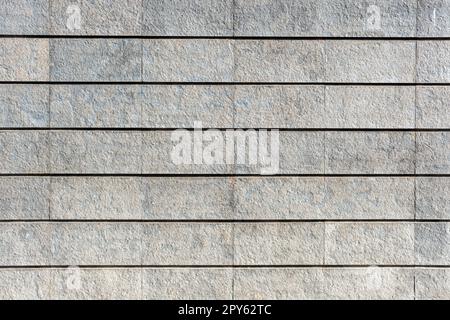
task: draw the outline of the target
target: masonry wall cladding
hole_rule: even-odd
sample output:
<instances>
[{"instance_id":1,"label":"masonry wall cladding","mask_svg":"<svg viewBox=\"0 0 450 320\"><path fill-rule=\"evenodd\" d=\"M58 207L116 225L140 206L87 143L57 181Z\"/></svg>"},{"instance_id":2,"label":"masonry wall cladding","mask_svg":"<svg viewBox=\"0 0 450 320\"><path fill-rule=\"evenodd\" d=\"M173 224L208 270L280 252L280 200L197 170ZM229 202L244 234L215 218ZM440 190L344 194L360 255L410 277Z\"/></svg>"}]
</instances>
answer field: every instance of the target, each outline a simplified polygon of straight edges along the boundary
<instances>
[{"instance_id":1,"label":"masonry wall cladding","mask_svg":"<svg viewBox=\"0 0 450 320\"><path fill-rule=\"evenodd\" d=\"M450 40L450 0L94 0L0 0L0 231L0 298L13 299L99 299L175 299L450 299ZM257 166L221 165L176 165L170 159L172 129L190 129L200 120L205 128L280 129L280 172L274 176L260 176ZM67 277L78 276L79 286L69 286Z\"/></svg>"}]
</instances>

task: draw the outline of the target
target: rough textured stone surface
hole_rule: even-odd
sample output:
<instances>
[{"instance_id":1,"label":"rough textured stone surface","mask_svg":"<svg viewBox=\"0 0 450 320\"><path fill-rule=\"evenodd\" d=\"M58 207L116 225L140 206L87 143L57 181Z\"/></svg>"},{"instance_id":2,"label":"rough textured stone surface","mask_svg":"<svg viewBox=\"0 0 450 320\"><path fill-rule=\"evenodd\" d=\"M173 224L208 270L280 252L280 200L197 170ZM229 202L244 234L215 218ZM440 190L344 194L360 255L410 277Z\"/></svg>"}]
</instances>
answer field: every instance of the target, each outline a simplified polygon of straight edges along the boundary
<instances>
[{"instance_id":1,"label":"rough textured stone surface","mask_svg":"<svg viewBox=\"0 0 450 320\"><path fill-rule=\"evenodd\" d=\"M416 137L417 141L417 161L416 170L418 174L450 174L450 132L418 132Z\"/></svg>"},{"instance_id":2,"label":"rough textured stone surface","mask_svg":"<svg viewBox=\"0 0 450 320\"><path fill-rule=\"evenodd\" d=\"M228 265L232 264L233 258L233 247L232 224L206 223L147 223L142 225L143 232L142 239L142 263L145 265Z\"/></svg>"},{"instance_id":3,"label":"rough textured stone surface","mask_svg":"<svg viewBox=\"0 0 450 320\"><path fill-rule=\"evenodd\" d=\"M417 91L416 114L417 120L416 124L418 128L437 128L450 129L450 87L444 86L418 86Z\"/></svg>"},{"instance_id":4,"label":"rough textured stone surface","mask_svg":"<svg viewBox=\"0 0 450 320\"><path fill-rule=\"evenodd\" d=\"M401 87L395 86L391 87L385 86L381 87L359 86L327 86L325 90L325 100L326 102L324 127L329 128L415 128L415 92L414 87Z\"/></svg>"},{"instance_id":5,"label":"rough textured stone surface","mask_svg":"<svg viewBox=\"0 0 450 320\"><path fill-rule=\"evenodd\" d=\"M448 18L450 14L450 1L446 0L418 0L417 32L418 36L427 37L448 37L450 34L450 22Z\"/></svg>"},{"instance_id":6,"label":"rough textured stone surface","mask_svg":"<svg viewBox=\"0 0 450 320\"><path fill-rule=\"evenodd\" d=\"M445 83L450 82L450 69L448 66L447 62L450 58L450 41L445 41L442 40L438 41L417 41L417 82L422 83Z\"/></svg>"},{"instance_id":7,"label":"rough textured stone surface","mask_svg":"<svg viewBox=\"0 0 450 320\"><path fill-rule=\"evenodd\" d=\"M232 284L233 272L231 269L221 268L168 268L160 269L143 268L142 299L191 299L195 300L200 299L232 299Z\"/></svg>"},{"instance_id":8,"label":"rough textured stone surface","mask_svg":"<svg viewBox=\"0 0 450 320\"><path fill-rule=\"evenodd\" d=\"M50 179L46 177L0 177L0 220L4 220L21 219L26 220L49 219L50 184Z\"/></svg>"},{"instance_id":9,"label":"rough textured stone surface","mask_svg":"<svg viewBox=\"0 0 450 320\"><path fill-rule=\"evenodd\" d=\"M425 268L421 269L416 269L415 276L416 299L429 300L450 300L450 269Z\"/></svg>"},{"instance_id":10,"label":"rough textured stone surface","mask_svg":"<svg viewBox=\"0 0 450 320\"><path fill-rule=\"evenodd\" d=\"M20 34L31 35L42 35L48 33L48 20L49 16L48 9L48 4L49 0L22 0L18 1L6 0L0 0L0 34L7 34L16 35Z\"/></svg>"},{"instance_id":11,"label":"rough textured stone surface","mask_svg":"<svg viewBox=\"0 0 450 320\"><path fill-rule=\"evenodd\" d=\"M50 233L50 225L43 223L13 223L8 222L4 223L0 223L0 265L3 266L38 266L36 265L45 266L51 264Z\"/></svg>"},{"instance_id":12,"label":"rough textured stone surface","mask_svg":"<svg viewBox=\"0 0 450 320\"><path fill-rule=\"evenodd\" d=\"M416 265L446 265L450 264L450 223L445 223L434 222L432 223L416 223L415 228L415 243Z\"/></svg>"},{"instance_id":13,"label":"rough textured stone surface","mask_svg":"<svg viewBox=\"0 0 450 320\"><path fill-rule=\"evenodd\" d=\"M200 121L205 128L233 128L233 100L234 88L231 86L208 86L178 85L164 86L155 85L142 87L142 127L173 128L194 128L194 121Z\"/></svg>"},{"instance_id":14,"label":"rough textured stone surface","mask_svg":"<svg viewBox=\"0 0 450 320\"><path fill-rule=\"evenodd\" d=\"M415 145L414 134L409 132L325 132L326 143L325 160L325 173L330 174L414 174Z\"/></svg>"},{"instance_id":15,"label":"rough textured stone surface","mask_svg":"<svg viewBox=\"0 0 450 320\"><path fill-rule=\"evenodd\" d=\"M138 132L116 131L52 131L50 134L50 172L55 173L132 173L136 174L141 172L141 158L142 154L141 145L141 141L142 133Z\"/></svg>"},{"instance_id":16,"label":"rough textured stone surface","mask_svg":"<svg viewBox=\"0 0 450 320\"><path fill-rule=\"evenodd\" d=\"M163 0L161 1L143 1L143 34L153 36L233 36L233 0L192 0L188 1L182 0Z\"/></svg>"},{"instance_id":17,"label":"rough textured stone surface","mask_svg":"<svg viewBox=\"0 0 450 320\"><path fill-rule=\"evenodd\" d=\"M3 38L0 44L0 81L49 81L49 39L13 38Z\"/></svg>"},{"instance_id":18,"label":"rough textured stone surface","mask_svg":"<svg viewBox=\"0 0 450 320\"><path fill-rule=\"evenodd\" d=\"M50 210L52 219L85 220L93 219L98 220L106 220L110 219L114 220L127 219L141 219L144 209L144 196L141 190L141 182L139 178L109 177L51 177L51 195Z\"/></svg>"},{"instance_id":19,"label":"rough textured stone surface","mask_svg":"<svg viewBox=\"0 0 450 320\"><path fill-rule=\"evenodd\" d=\"M313 265L317 265L323 263L324 242L324 223L281 223L253 224L243 223L234 226L234 242L235 248L234 259L234 263L240 265L304 265L308 264Z\"/></svg>"},{"instance_id":20,"label":"rough textured stone surface","mask_svg":"<svg viewBox=\"0 0 450 320\"><path fill-rule=\"evenodd\" d=\"M72 266L79 265L139 265L141 256L142 225L134 223L93 223L89 222L83 223L76 222L74 223L55 223L45 224L50 231L51 247L51 261L53 265L68 265Z\"/></svg>"},{"instance_id":21,"label":"rough textured stone surface","mask_svg":"<svg viewBox=\"0 0 450 320\"><path fill-rule=\"evenodd\" d=\"M396 83L411 83L415 81L415 60L416 44L412 41L344 41L333 40L325 42L327 59L326 66L326 81L333 82Z\"/></svg>"},{"instance_id":22,"label":"rough textured stone surface","mask_svg":"<svg viewBox=\"0 0 450 320\"><path fill-rule=\"evenodd\" d=\"M5 300L38 300L49 299L53 296L51 295L52 287L52 269L28 269L12 268L10 269L4 269L0 270L0 299Z\"/></svg>"},{"instance_id":23,"label":"rough textured stone surface","mask_svg":"<svg viewBox=\"0 0 450 320\"><path fill-rule=\"evenodd\" d=\"M235 186L235 198L236 216L240 219L386 219L412 219L414 215L414 180L410 178L337 178L332 177L322 178L300 178L290 177L270 178L237 178Z\"/></svg>"},{"instance_id":24,"label":"rough textured stone surface","mask_svg":"<svg viewBox=\"0 0 450 320\"><path fill-rule=\"evenodd\" d=\"M48 167L49 160L48 153L48 133L44 131L0 131L0 173L4 174L47 173L49 172Z\"/></svg>"},{"instance_id":25,"label":"rough textured stone surface","mask_svg":"<svg viewBox=\"0 0 450 320\"><path fill-rule=\"evenodd\" d=\"M86 1L82 0L50 0L50 7L51 15L50 19L51 25L51 34L58 35L140 35L141 31L142 3L143 0L90 0ZM79 23L79 27L73 22L78 12L71 8L78 8L80 17Z\"/></svg>"},{"instance_id":26,"label":"rough textured stone surface","mask_svg":"<svg viewBox=\"0 0 450 320\"><path fill-rule=\"evenodd\" d=\"M393 222L391 223L326 223L325 234L325 264L348 265L414 265L414 225L411 223L403 223Z\"/></svg>"},{"instance_id":27,"label":"rough textured stone surface","mask_svg":"<svg viewBox=\"0 0 450 320\"><path fill-rule=\"evenodd\" d=\"M424 177L416 178L416 217L419 219L450 219L450 178L444 177L432 177L428 178Z\"/></svg>"},{"instance_id":28,"label":"rough textured stone surface","mask_svg":"<svg viewBox=\"0 0 450 320\"><path fill-rule=\"evenodd\" d=\"M5 128L22 127L49 127L49 87L46 85L16 85L4 84L0 86L0 126Z\"/></svg>"},{"instance_id":29,"label":"rough textured stone surface","mask_svg":"<svg viewBox=\"0 0 450 320\"><path fill-rule=\"evenodd\" d=\"M270 40L237 40L233 42L234 50L234 81L239 82L319 82L324 80L325 72L325 59L324 42L320 41L313 41L291 40L282 41Z\"/></svg>"},{"instance_id":30,"label":"rough textured stone surface","mask_svg":"<svg viewBox=\"0 0 450 320\"><path fill-rule=\"evenodd\" d=\"M374 1L342 0L308 0L304 1L286 0L267 0L263 1L253 0L237 0L235 4L235 34L239 36L350 36L362 36L411 37L415 35L416 13L416 0L378 0ZM371 6L378 6L380 17L380 26L376 24L377 14Z\"/></svg>"},{"instance_id":31,"label":"rough textured stone surface","mask_svg":"<svg viewBox=\"0 0 450 320\"><path fill-rule=\"evenodd\" d=\"M148 39L143 41L143 81L150 81L173 82L228 82L233 81L233 45L231 40L215 39Z\"/></svg>"},{"instance_id":32,"label":"rough textured stone surface","mask_svg":"<svg viewBox=\"0 0 450 320\"><path fill-rule=\"evenodd\" d=\"M112 128L133 127L139 127L141 116L141 89L137 86L129 86L119 85L115 86L103 85L84 85L80 86L76 85L53 85L50 90L51 94L50 99L50 111L51 127L108 127Z\"/></svg>"},{"instance_id":33,"label":"rough textured stone surface","mask_svg":"<svg viewBox=\"0 0 450 320\"><path fill-rule=\"evenodd\" d=\"M141 81L142 77L141 72L141 64L142 54L141 41L137 39L50 39L51 48L50 51L51 60L50 71L50 79L53 81L98 81L102 82L115 81Z\"/></svg>"}]
</instances>

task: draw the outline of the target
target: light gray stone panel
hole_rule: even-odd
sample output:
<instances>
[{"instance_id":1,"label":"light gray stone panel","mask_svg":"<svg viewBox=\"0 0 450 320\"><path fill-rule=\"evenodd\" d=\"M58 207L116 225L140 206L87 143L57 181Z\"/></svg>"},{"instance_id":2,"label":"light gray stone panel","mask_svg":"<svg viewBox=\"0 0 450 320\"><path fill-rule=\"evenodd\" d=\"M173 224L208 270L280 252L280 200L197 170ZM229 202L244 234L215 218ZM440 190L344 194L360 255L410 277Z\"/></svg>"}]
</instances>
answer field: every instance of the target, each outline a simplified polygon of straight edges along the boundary
<instances>
[{"instance_id":1,"label":"light gray stone panel","mask_svg":"<svg viewBox=\"0 0 450 320\"><path fill-rule=\"evenodd\" d=\"M172 82L229 82L233 81L233 68L234 62L233 45L232 40L214 39L148 39L143 41L143 81Z\"/></svg>"},{"instance_id":2,"label":"light gray stone panel","mask_svg":"<svg viewBox=\"0 0 450 320\"><path fill-rule=\"evenodd\" d=\"M432 41L417 41L417 82L422 83L446 83L450 82L450 69L448 65L448 62L450 58L450 41L440 40L436 40Z\"/></svg>"},{"instance_id":3,"label":"light gray stone panel","mask_svg":"<svg viewBox=\"0 0 450 320\"><path fill-rule=\"evenodd\" d=\"M415 287L416 299L421 300L450 300L450 269L446 268L417 268L415 274Z\"/></svg>"},{"instance_id":4,"label":"light gray stone panel","mask_svg":"<svg viewBox=\"0 0 450 320\"><path fill-rule=\"evenodd\" d=\"M51 173L123 173L140 173L142 152L141 146L142 132L120 131L52 131L50 134L50 157L51 161L50 168Z\"/></svg>"},{"instance_id":5,"label":"light gray stone panel","mask_svg":"<svg viewBox=\"0 0 450 320\"><path fill-rule=\"evenodd\" d=\"M35 269L29 268L25 269L15 268L9 269L0 269L0 299L5 300L42 300L51 299L52 285L52 269Z\"/></svg>"},{"instance_id":6,"label":"light gray stone panel","mask_svg":"<svg viewBox=\"0 0 450 320\"><path fill-rule=\"evenodd\" d=\"M50 39L51 48L50 53L51 64L50 71L50 77L51 81L73 81L77 82L92 81L106 82L121 81L142 81L141 67L142 53L141 40L137 39L70 39Z\"/></svg>"},{"instance_id":7,"label":"light gray stone panel","mask_svg":"<svg viewBox=\"0 0 450 320\"><path fill-rule=\"evenodd\" d=\"M127 36L125 35L135 36L141 34L142 20L142 0L50 0L51 24L51 34L56 35L90 35Z\"/></svg>"},{"instance_id":8,"label":"light gray stone panel","mask_svg":"<svg viewBox=\"0 0 450 320\"><path fill-rule=\"evenodd\" d=\"M142 285L142 298L151 300L178 299L197 300L199 299L228 300L232 299L232 284L233 270L226 268L144 268L142 276L143 280Z\"/></svg>"},{"instance_id":9,"label":"light gray stone panel","mask_svg":"<svg viewBox=\"0 0 450 320\"><path fill-rule=\"evenodd\" d=\"M49 17L48 8L48 4L49 0L0 0L0 34L4 34L17 35L21 34L26 35L44 35L48 33L48 21Z\"/></svg>"},{"instance_id":10,"label":"light gray stone panel","mask_svg":"<svg viewBox=\"0 0 450 320\"><path fill-rule=\"evenodd\" d=\"M48 150L48 133L44 131L0 131L0 173L5 174L21 174L44 173L49 173L48 166L49 161Z\"/></svg>"},{"instance_id":11,"label":"light gray stone panel","mask_svg":"<svg viewBox=\"0 0 450 320\"><path fill-rule=\"evenodd\" d=\"M287 40L283 41L271 40L237 40L233 42L234 48L234 81L239 82L317 82L324 81L325 77L325 67L326 66L324 41Z\"/></svg>"},{"instance_id":12,"label":"light gray stone panel","mask_svg":"<svg viewBox=\"0 0 450 320\"><path fill-rule=\"evenodd\" d=\"M235 197L236 217L240 219L361 219L369 220L374 219L414 219L414 180L410 178L354 178L344 177L308 178L282 177L254 178L237 178L235 186Z\"/></svg>"},{"instance_id":13,"label":"light gray stone panel","mask_svg":"<svg viewBox=\"0 0 450 320\"><path fill-rule=\"evenodd\" d=\"M88 222L84 223L76 222L71 222L67 223L51 223L46 226L51 230L51 264L56 265L70 266L125 265L139 265L141 256L142 225L134 223L100 223Z\"/></svg>"},{"instance_id":14,"label":"light gray stone panel","mask_svg":"<svg viewBox=\"0 0 450 320\"><path fill-rule=\"evenodd\" d=\"M450 15L450 1L446 0L418 0L417 32L419 37L448 37L450 34L450 22L448 18Z\"/></svg>"},{"instance_id":15,"label":"light gray stone panel","mask_svg":"<svg viewBox=\"0 0 450 320\"><path fill-rule=\"evenodd\" d=\"M0 44L0 81L49 81L49 39L15 38L3 38Z\"/></svg>"},{"instance_id":16,"label":"light gray stone panel","mask_svg":"<svg viewBox=\"0 0 450 320\"><path fill-rule=\"evenodd\" d=\"M143 35L156 36L233 36L233 6L234 2L231 0L192 0L188 1L182 0L167 0L153 1L143 0Z\"/></svg>"},{"instance_id":17,"label":"light gray stone panel","mask_svg":"<svg viewBox=\"0 0 450 320\"><path fill-rule=\"evenodd\" d=\"M142 225L143 234L142 239L142 264L147 265L228 265L232 264L233 258L233 245L232 224L208 223L173 223L147 223Z\"/></svg>"},{"instance_id":18,"label":"light gray stone panel","mask_svg":"<svg viewBox=\"0 0 450 320\"><path fill-rule=\"evenodd\" d=\"M418 174L450 174L450 132L417 132L417 163L416 168Z\"/></svg>"},{"instance_id":19,"label":"light gray stone panel","mask_svg":"<svg viewBox=\"0 0 450 320\"><path fill-rule=\"evenodd\" d=\"M326 132L325 171L326 174L410 174L414 173L415 150L415 143L414 134L410 132Z\"/></svg>"},{"instance_id":20,"label":"light gray stone panel","mask_svg":"<svg viewBox=\"0 0 450 320\"><path fill-rule=\"evenodd\" d=\"M106 85L53 85L50 90L51 94L50 99L50 116L52 128L62 127L75 128L73 127L92 128L116 128L139 127L141 118L141 90L139 86L129 85L118 85L114 86Z\"/></svg>"},{"instance_id":21,"label":"light gray stone panel","mask_svg":"<svg viewBox=\"0 0 450 320\"><path fill-rule=\"evenodd\" d=\"M416 180L416 217L419 219L450 219L450 178L446 177L418 177Z\"/></svg>"},{"instance_id":22,"label":"light gray stone panel","mask_svg":"<svg viewBox=\"0 0 450 320\"><path fill-rule=\"evenodd\" d=\"M326 223L325 236L325 264L344 265L414 265L414 224L410 223L348 223Z\"/></svg>"},{"instance_id":23,"label":"light gray stone panel","mask_svg":"<svg viewBox=\"0 0 450 320\"><path fill-rule=\"evenodd\" d=\"M416 104L417 126L419 128L426 128L450 129L450 87L442 86L417 86L417 100Z\"/></svg>"},{"instance_id":24,"label":"light gray stone panel","mask_svg":"<svg viewBox=\"0 0 450 320\"><path fill-rule=\"evenodd\" d=\"M414 87L384 86L327 86L325 90L325 118L322 127L331 128L368 128L372 129L389 128L415 128L415 92Z\"/></svg>"},{"instance_id":25,"label":"light gray stone panel","mask_svg":"<svg viewBox=\"0 0 450 320\"><path fill-rule=\"evenodd\" d=\"M441 223L435 222L431 222L429 223L416 223L415 228L415 241L416 265L450 265L450 224L442 222Z\"/></svg>"},{"instance_id":26,"label":"light gray stone panel","mask_svg":"<svg viewBox=\"0 0 450 320\"><path fill-rule=\"evenodd\" d=\"M6 128L40 127L49 127L49 87L46 85L2 84L0 87L0 126Z\"/></svg>"},{"instance_id":27,"label":"light gray stone panel","mask_svg":"<svg viewBox=\"0 0 450 320\"><path fill-rule=\"evenodd\" d=\"M235 246L234 263L238 265L316 265L323 263L324 243L324 223L274 223L254 224L245 223L234 225L234 244Z\"/></svg>"},{"instance_id":28,"label":"light gray stone panel","mask_svg":"<svg viewBox=\"0 0 450 320\"><path fill-rule=\"evenodd\" d=\"M413 83L415 80L415 63L416 43L412 41L377 41L331 40L325 42L327 62L326 63L326 81L331 82L395 83Z\"/></svg>"},{"instance_id":29,"label":"light gray stone panel","mask_svg":"<svg viewBox=\"0 0 450 320\"><path fill-rule=\"evenodd\" d=\"M19 219L28 220L49 219L50 179L46 177L0 177L0 220L14 220Z\"/></svg>"},{"instance_id":30,"label":"light gray stone panel","mask_svg":"<svg viewBox=\"0 0 450 320\"><path fill-rule=\"evenodd\" d=\"M206 128L233 128L233 99L234 89L232 86L174 85L153 85L142 87L142 126L153 128L194 128L194 122L199 121Z\"/></svg>"},{"instance_id":31,"label":"light gray stone panel","mask_svg":"<svg viewBox=\"0 0 450 320\"><path fill-rule=\"evenodd\" d=\"M7 266L16 267L21 266L43 266L51 264L50 231L50 225L43 223L19 223L5 222L0 224L0 266Z\"/></svg>"}]
</instances>

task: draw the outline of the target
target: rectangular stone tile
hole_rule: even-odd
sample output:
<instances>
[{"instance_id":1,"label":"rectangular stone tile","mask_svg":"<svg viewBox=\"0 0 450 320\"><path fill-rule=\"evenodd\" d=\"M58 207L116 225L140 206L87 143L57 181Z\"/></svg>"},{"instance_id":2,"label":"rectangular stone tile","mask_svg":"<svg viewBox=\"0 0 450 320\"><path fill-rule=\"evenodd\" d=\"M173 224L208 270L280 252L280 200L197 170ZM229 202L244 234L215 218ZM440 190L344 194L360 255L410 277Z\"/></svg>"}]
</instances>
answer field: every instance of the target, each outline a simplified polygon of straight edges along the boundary
<instances>
[{"instance_id":1,"label":"rectangular stone tile","mask_svg":"<svg viewBox=\"0 0 450 320\"><path fill-rule=\"evenodd\" d=\"M229 82L233 81L233 67L234 63L233 46L231 40L217 39L148 39L143 41L143 81L149 81L172 82Z\"/></svg>"},{"instance_id":2,"label":"rectangular stone tile","mask_svg":"<svg viewBox=\"0 0 450 320\"><path fill-rule=\"evenodd\" d=\"M324 243L324 223L272 223L256 224L244 223L234 225L234 247L235 245L234 263L238 265L306 265L304 264L318 265L323 263Z\"/></svg>"},{"instance_id":3,"label":"rectangular stone tile","mask_svg":"<svg viewBox=\"0 0 450 320\"><path fill-rule=\"evenodd\" d=\"M50 73L50 77L51 81L97 81L101 82L116 81L142 81L141 68L141 60L142 56L141 40L137 39L50 39L51 48L50 53L51 64Z\"/></svg>"},{"instance_id":4,"label":"rectangular stone tile","mask_svg":"<svg viewBox=\"0 0 450 320\"><path fill-rule=\"evenodd\" d=\"M29 35L43 35L48 33L48 21L49 17L48 8L48 4L49 0L22 0L18 1L4 0L0 0L0 34L5 35L16 35L20 34Z\"/></svg>"},{"instance_id":5,"label":"rectangular stone tile","mask_svg":"<svg viewBox=\"0 0 450 320\"><path fill-rule=\"evenodd\" d=\"M228 300L232 299L232 284L233 270L225 268L144 268L142 276L143 280L142 285L142 298L151 300L172 299L178 299L195 300L200 299L204 300L208 299L217 300Z\"/></svg>"},{"instance_id":6,"label":"rectangular stone tile","mask_svg":"<svg viewBox=\"0 0 450 320\"><path fill-rule=\"evenodd\" d=\"M415 261L417 265L446 265L450 264L450 224L448 223L428 222L430 223L415 223Z\"/></svg>"},{"instance_id":7,"label":"rectangular stone tile","mask_svg":"<svg viewBox=\"0 0 450 320\"><path fill-rule=\"evenodd\" d=\"M416 106L417 124L417 128L442 128L446 129L450 128L450 87L442 86L417 86L417 102Z\"/></svg>"},{"instance_id":8,"label":"rectangular stone tile","mask_svg":"<svg viewBox=\"0 0 450 320\"><path fill-rule=\"evenodd\" d=\"M259 268L244 269L238 268L234 270L234 299L250 299L267 300L284 299L288 300L321 299L347 299L351 300L370 299L414 299L414 272L408 269L371 267L371 268Z\"/></svg>"},{"instance_id":9,"label":"rectangular stone tile","mask_svg":"<svg viewBox=\"0 0 450 320\"><path fill-rule=\"evenodd\" d=\"M44 131L0 131L0 173L5 174L48 173L48 165L49 161L48 150L48 133Z\"/></svg>"},{"instance_id":10,"label":"rectangular stone tile","mask_svg":"<svg viewBox=\"0 0 450 320\"><path fill-rule=\"evenodd\" d=\"M115 128L139 127L141 118L141 87L132 85L117 85L113 86L107 85L55 85L50 87L50 111L51 127L67 127L72 128L76 127Z\"/></svg>"},{"instance_id":11,"label":"rectangular stone tile","mask_svg":"<svg viewBox=\"0 0 450 320\"><path fill-rule=\"evenodd\" d=\"M28 220L48 219L50 214L49 210L50 190L50 179L45 177L0 177L0 220L13 220L17 219Z\"/></svg>"},{"instance_id":12,"label":"rectangular stone tile","mask_svg":"<svg viewBox=\"0 0 450 320\"><path fill-rule=\"evenodd\" d=\"M49 39L13 38L3 38L0 44L0 81L49 81Z\"/></svg>"},{"instance_id":13,"label":"rectangular stone tile","mask_svg":"<svg viewBox=\"0 0 450 320\"><path fill-rule=\"evenodd\" d=\"M256 85L246 86L248 85L238 86L235 86L234 100L235 118L234 126L237 128L320 128L325 126L325 115L324 86L288 86L282 85L278 86Z\"/></svg>"},{"instance_id":14,"label":"rectangular stone tile","mask_svg":"<svg viewBox=\"0 0 450 320\"><path fill-rule=\"evenodd\" d=\"M51 192L50 210L52 219L83 220L102 220L141 219L143 214L145 205L144 198L141 188L141 180L137 178L111 177L51 177Z\"/></svg>"},{"instance_id":15,"label":"rectangular stone tile","mask_svg":"<svg viewBox=\"0 0 450 320\"><path fill-rule=\"evenodd\" d=\"M142 179L142 195L143 199L142 206L144 211L143 216L144 219L159 219L163 220L174 219L179 220L212 219L219 219L229 220L234 218L233 201L233 183L232 179L224 178L200 178L194 177L189 178L178 177L180 178L165 177L163 178L146 178Z\"/></svg>"},{"instance_id":16,"label":"rectangular stone tile","mask_svg":"<svg viewBox=\"0 0 450 320\"><path fill-rule=\"evenodd\" d=\"M147 265L232 265L233 257L233 245L232 224L208 223L147 223L142 225L143 234L142 241L142 264Z\"/></svg>"},{"instance_id":17,"label":"rectangular stone tile","mask_svg":"<svg viewBox=\"0 0 450 320\"><path fill-rule=\"evenodd\" d=\"M319 82L325 80L325 41L286 40L282 41L272 40L237 40L233 42L234 50L234 81L239 82Z\"/></svg>"},{"instance_id":18,"label":"rectangular stone tile","mask_svg":"<svg viewBox=\"0 0 450 320\"><path fill-rule=\"evenodd\" d=\"M156 36L233 36L233 6L234 4L232 0L192 0L188 1L182 0L161 0L159 1L143 1L143 35Z\"/></svg>"},{"instance_id":19,"label":"rectangular stone tile","mask_svg":"<svg viewBox=\"0 0 450 320\"><path fill-rule=\"evenodd\" d=\"M415 80L415 61L416 43L412 41L357 41L349 40L345 41L335 40L325 41L326 49L326 81L331 82L352 82L375 83L413 83Z\"/></svg>"},{"instance_id":20,"label":"rectangular stone tile","mask_svg":"<svg viewBox=\"0 0 450 320\"><path fill-rule=\"evenodd\" d=\"M142 229L140 224L132 223L111 223L71 222L69 223L56 223L48 224L49 232L51 239L51 264L56 265L69 265L74 266L81 265L140 265L141 249Z\"/></svg>"},{"instance_id":21,"label":"rectangular stone tile","mask_svg":"<svg viewBox=\"0 0 450 320\"><path fill-rule=\"evenodd\" d=\"M416 168L418 174L450 174L450 132L418 132L416 137L417 141L417 163Z\"/></svg>"},{"instance_id":22,"label":"rectangular stone tile","mask_svg":"<svg viewBox=\"0 0 450 320\"><path fill-rule=\"evenodd\" d=\"M136 174L141 172L141 159L142 153L141 146L142 132L118 131L50 131L50 173L132 173Z\"/></svg>"},{"instance_id":23,"label":"rectangular stone tile","mask_svg":"<svg viewBox=\"0 0 450 320\"><path fill-rule=\"evenodd\" d=\"M235 10L235 35L240 36L331 36L337 37L348 36L360 36L411 37L415 36L416 10L416 0L377 0L369 2L354 0L308 0L304 1L286 0L268 0L264 1L250 0L237 0Z\"/></svg>"},{"instance_id":24,"label":"rectangular stone tile","mask_svg":"<svg viewBox=\"0 0 450 320\"><path fill-rule=\"evenodd\" d=\"M419 219L450 219L450 178L444 177L418 177L416 180L416 217Z\"/></svg>"},{"instance_id":25,"label":"rectangular stone tile","mask_svg":"<svg viewBox=\"0 0 450 320\"><path fill-rule=\"evenodd\" d=\"M93 1L71 0L50 0L50 13L51 11L50 24L51 34L56 35L98 35L123 36L128 35L135 36L141 34L142 0L97 0Z\"/></svg>"},{"instance_id":26,"label":"rectangular stone tile","mask_svg":"<svg viewBox=\"0 0 450 320\"><path fill-rule=\"evenodd\" d=\"M46 300L51 298L52 282L52 269L28 269L12 268L10 269L0 269L0 299L5 300Z\"/></svg>"},{"instance_id":27,"label":"rectangular stone tile","mask_svg":"<svg viewBox=\"0 0 450 320\"><path fill-rule=\"evenodd\" d=\"M215 150L213 140L220 142L220 138L213 136L212 141L203 143L202 150L194 149L194 132L185 130L175 130L173 131L148 131L142 132L143 139L142 154L142 169L144 174L148 174L152 173L159 174L172 174L176 173L189 174L219 174L232 173L234 168L232 164L226 165L226 155L225 151L216 162L215 159L209 159L210 154ZM216 135L225 139L221 131ZM208 158L202 157L206 154ZM205 134L204 130L201 134Z\"/></svg>"},{"instance_id":28,"label":"rectangular stone tile","mask_svg":"<svg viewBox=\"0 0 450 320\"><path fill-rule=\"evenodd\" d=\"M325 264L346 265L414 265L414 224L393 222L389 223L326 223L325 236Z\"/></svg>"},{"instance_id":29,"label":"rectangular stone tile","mask_svg":"<svg viewBox=\"0 0 450 320\"><path fill-rule=\"evenodd\" d=\"M418 268L415 272L415 285L416 299L421 300L450 300L450 269L446 268L439 269L437 268Z\"/></svg>"},{"instance_id":30,"label":"rectangular stone tile","mask_svg":"<svg viewBox=\"0 0 450 320\"><path fill-rule=\"evenodd\" d=\"M17 223L5 222L0 224L0 266L42 266L49 265L51 261L50 232L50 225L43 223Z\"/></svg>"},{"instance_id":31,"label":"rectangular stone tile","mask_svg":"<svg viewBox=\"0 0 450 320\"><path fill-rule=\"evenodd\" d=\"M419 37L448 37L450 34L450 22L448 18L450 14L450 1L446 0L418 0L418 4L417 31Z\"/></svg>"},{"instance_id":32,"label":"rectangular stone tile","mask_svg":"<svg viewBox=\"0 0 450 320\"><path fill-rule=\"evenodd\" d=\"M188 85L154 85L142 87L142 127L157 128L193 128L196 121L201 122L204 128L233 128L233 100L234 88L231 86L208 86L200 85L196 86Z\"/></svg>"},{"instance_id":33,"label":"rectangular stone tile","mask_svg":"<svg viewBox=\"0 0 450 320\"><path fill-rule=\"evenodd\" d=\"M414 87L384 86L327 86L325 90L325 118L322 127L332 128L415 128L415 92Z\"/></svg>"},{"instance_id":34,"label":"rectangular stone tile","mask_svg":"<svg viewBox=\"0 0 450 320\"><path fill-rule=\"evenodd\" d=\"M387 178L383 177L377 178L328 177L324 178L269 177L267 178L240 178L236 179L234 195L236 212L236 218L241 219L358 219L414 219L414 180L410 178Z\"/></svg>"},{"instance_id":35,"label":"rectangular stone tile","mask_svg":"<svg viewBox=\"0 0 450 320\"><path fill-rule=\"evenodd\" d=\"M70 267L65 269L55 269L51 270L52 278L52 287L51 298L59 300L132 300L141 299L142 268L105 268L99 269Z\"/></svg>"},{"instance_id":36,"label":"rectangular stone tile","mask_svg":"<svg viewBox=\"0 0 450 320\"><path fill-rule=\"evenodd\" d=\"M447 62L450 58L450 41L438 40L433 41L417 41L417 82L422 83L446 83L450 82L450 69L447 64Z\"/></svg>"},{"instance_id":37,"label":"rectangular stone tile","mask_svg":"<svg viewBox=\"0 0 450 320\"><path fill-rule=\"evenodd\" d=\"M410 132L325 132L326 141L325 144L326 148L325 155L325 174L410 174L414 173L415 149L415 143L414 134Z\"/></svg>"},{"instance_id":38,"label":"rectangular stone tile","mask_svg":"<svg viewBox=\"0 0 450 320\"><path fill-rule=\"evenodd\" d=\"M49 127L49 87L46 85L2 84L0 87L0 126L5 128L34 127Z\"/></svg>"}]
</instances>

